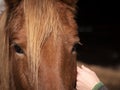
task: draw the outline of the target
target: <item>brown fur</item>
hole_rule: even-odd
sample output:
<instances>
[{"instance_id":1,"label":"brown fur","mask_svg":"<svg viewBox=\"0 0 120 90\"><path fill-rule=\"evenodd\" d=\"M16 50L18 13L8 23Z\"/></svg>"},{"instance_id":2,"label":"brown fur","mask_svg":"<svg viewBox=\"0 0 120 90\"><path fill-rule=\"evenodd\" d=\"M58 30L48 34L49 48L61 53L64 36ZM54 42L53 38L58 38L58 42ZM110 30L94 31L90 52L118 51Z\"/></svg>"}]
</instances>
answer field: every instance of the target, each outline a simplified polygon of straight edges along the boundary
<instances>
[{"instance_id":1,"label":"brown fur","mask_svg":"<svg viewBox=\"0 0 120 90\"><path fill-rule=\"evenodd\" d=\"M3 47L4 52L0 54L0 61L5 62L3 63L8 63L7 68L1 64L0 65L0 74L1 72L0 78L1 82L0 83L0 90L73 90L75 85L76 79L76 66L75 55L72 54L72 48L75 43L79 42L79 39L77 35L77 26L74 20L74 16L75 8L71 5L66 2L67 0L63 1L55 0L14 0L10 1L6 0L8 9L5 16L7 16L7 21L4 16L3 18L5 22L2 25L2 29L0 29L0 32L1 38L4 38L0 44L0 48ZM25 53L21 54L15 52L14 47L15 43L21 47ZM8 59L4 60L4 58L8 58L5 56L8 55L9 57ZM9 41L3 41L6 40L8 37ZM5 78L5 83L2 82L4 82L3 77ZM7 69L4 71L2 70ZM3 76L6 75L6 77ZM7 78L9 77L10 79Z\"/></svg>"}]
</instances>

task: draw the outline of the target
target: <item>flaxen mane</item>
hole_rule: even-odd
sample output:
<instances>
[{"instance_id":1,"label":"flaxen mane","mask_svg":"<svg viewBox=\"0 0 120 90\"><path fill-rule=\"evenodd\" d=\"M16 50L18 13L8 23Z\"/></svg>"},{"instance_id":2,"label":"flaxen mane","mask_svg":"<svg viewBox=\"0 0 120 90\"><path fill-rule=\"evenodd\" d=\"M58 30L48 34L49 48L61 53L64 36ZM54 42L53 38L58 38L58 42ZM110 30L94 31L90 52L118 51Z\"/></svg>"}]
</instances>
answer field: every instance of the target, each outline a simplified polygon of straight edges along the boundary
<instances>
[{"instance_id":1,"label":"flaxen mane","mask_svg":"<svg viewBox=\"0 0 120 90\"><path fill-rule=\"evenodd\" d=\"M8 90L9 86L9 61L8 63L9 57L9 52L8 37L6 35L5 29L4 29L6 22L6 12L2 14L4 15L1 16L0 25L0 89L3 90Z\"/></svg>"}]
</instances>

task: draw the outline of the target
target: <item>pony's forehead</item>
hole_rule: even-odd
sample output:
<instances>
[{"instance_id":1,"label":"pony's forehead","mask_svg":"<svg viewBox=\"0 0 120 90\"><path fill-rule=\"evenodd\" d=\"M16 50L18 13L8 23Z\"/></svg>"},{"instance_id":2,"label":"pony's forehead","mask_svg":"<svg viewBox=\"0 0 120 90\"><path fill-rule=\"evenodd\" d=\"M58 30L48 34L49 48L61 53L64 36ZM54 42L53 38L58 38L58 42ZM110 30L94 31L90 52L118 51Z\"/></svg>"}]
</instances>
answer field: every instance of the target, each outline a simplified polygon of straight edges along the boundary
<instances>
[{"instance_id":1,"label":"pony's forehead","mask_svg":"<svg viewBox=\"0 0 120 90\"><path fill-rule=\"evenodd\" d=\"M6 8L5 1L6 0L0 0L0 15L4 12ZM66 2L67 1L69 0L62 0ZM73 2L73 1L74 0L70 0L70 2ZM74 2L77 1L77 0L74 1Z\"/></svg>"},{"instance_id":2,"label":"pony's forehead","mask_svg":"<svg viewBox=\"0 0 120 90\"><path fill-rule=\"evenodd\" d=\"M0 16L5 9L5 4L4 0L0 0Z\"/></svg>"}]
</instances>

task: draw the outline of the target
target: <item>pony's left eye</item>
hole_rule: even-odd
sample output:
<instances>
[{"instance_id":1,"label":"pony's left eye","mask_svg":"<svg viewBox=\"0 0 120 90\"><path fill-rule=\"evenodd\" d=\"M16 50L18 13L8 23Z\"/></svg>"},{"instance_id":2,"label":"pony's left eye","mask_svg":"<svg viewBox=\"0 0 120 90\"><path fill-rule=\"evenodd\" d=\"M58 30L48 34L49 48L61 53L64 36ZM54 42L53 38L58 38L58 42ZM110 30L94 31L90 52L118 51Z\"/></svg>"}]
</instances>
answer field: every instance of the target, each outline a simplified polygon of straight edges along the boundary
<instances>
[{"instance_id":1,"label":"pony's left eye","mask_svg":"<svg viewBox=\"0 0 120 90\"><path fill-rule=\"evenodd\" d=\"M21 47L16 44L14 46L15 51L20 54L23 54L24 52L21 48Z\"/></svg>"},{"instance_id":2,"label":"pony's left eye","mask_svg":"<svg viewBox=\"0 0 120 90\"><path fill-rule=\"evenodd\" d=\"M72 49L72 52L77 52L77 51L81 44L79 43L75 43Z\"/></svg>"},{"instance_id":3,"label":"pony's left eye","mask_svg":"<svg viewBox=\"0 0 120 90\"><path fill-rule=\"evenodd\" d=\"M76 52L77 46L77 44L75 44L72 49L72 52Z\"/></svg>"}]
</instances>

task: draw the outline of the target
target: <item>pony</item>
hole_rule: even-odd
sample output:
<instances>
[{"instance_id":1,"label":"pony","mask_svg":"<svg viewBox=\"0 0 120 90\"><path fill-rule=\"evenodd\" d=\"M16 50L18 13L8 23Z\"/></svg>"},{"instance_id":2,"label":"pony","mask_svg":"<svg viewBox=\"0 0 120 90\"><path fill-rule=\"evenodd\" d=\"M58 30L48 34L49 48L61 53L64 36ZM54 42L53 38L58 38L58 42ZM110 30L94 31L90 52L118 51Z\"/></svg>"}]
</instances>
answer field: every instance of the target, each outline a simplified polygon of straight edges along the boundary
<instances>
[{"instance_id":1,"label":"pony","mask_svg":"<svg viewBox=\"0 0 120 90\"><path fill-rule=\"evenodd\" d=\"M76 11L76 6L77 0L5 0L5 4L6 8L5 10L0 17L0 90L75 90L76 84L76 76L77 72L76 67L76 54L74 49L74 45L80 41L78 36L77 27L78 29L75 19L74 19Z\"/></svg>"}]
</instances>

